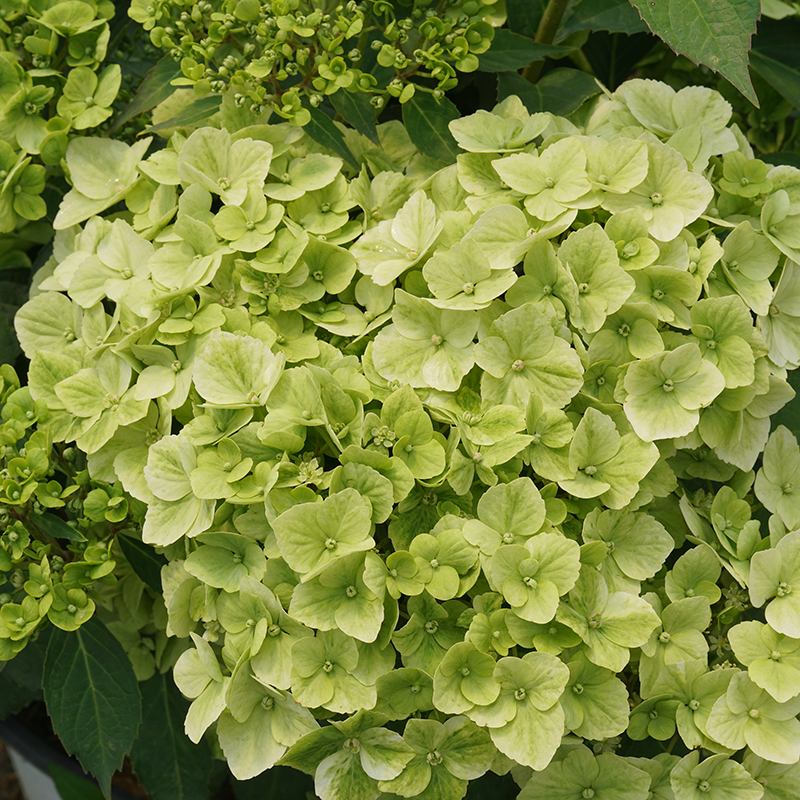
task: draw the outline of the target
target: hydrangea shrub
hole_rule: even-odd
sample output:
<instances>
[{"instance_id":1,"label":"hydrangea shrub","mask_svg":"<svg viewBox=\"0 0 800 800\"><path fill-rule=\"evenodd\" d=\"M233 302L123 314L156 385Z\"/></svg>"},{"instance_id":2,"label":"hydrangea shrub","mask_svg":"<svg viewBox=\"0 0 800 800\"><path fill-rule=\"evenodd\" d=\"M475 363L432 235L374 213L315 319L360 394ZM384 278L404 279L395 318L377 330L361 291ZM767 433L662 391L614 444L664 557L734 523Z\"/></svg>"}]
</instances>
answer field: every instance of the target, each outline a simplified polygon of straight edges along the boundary
<instances>
[{"instance_id":1,"label":"hydrangea shrub","mask_svg":"<svg viewBox=\"0 0 800 800\"><path fill-rule=\"evenodd\" d=\"M462 152L451 166L420 156L397 121L379 125L383 161L357 173L287 122L174 134L163 150L96 139L70 145L66 158L73 186L56 218L57 245L15 327L30 362L29 396L48 410L39 430L86 453L90 476L145 507L141 539L168 559L161 572L167 636L181 643L173 677L191 703L184 727L192 741L215 735L235 777L246 780L282 763L312 774L321 800L405 797L458 800L484 772L512 773L525 800L800 798L800 616L796 602L800 571L800 447L787 427L770 430L770 418L795 396L786 376L800 364L800 169L760 163L730 118L730 106L712 90L633 80L571 120L527 112L516 96L450 125ZM345 135L357 154L375 146L352 131ZM25 641L2 622L0 640Z\"/></svg>"}]
</instances>

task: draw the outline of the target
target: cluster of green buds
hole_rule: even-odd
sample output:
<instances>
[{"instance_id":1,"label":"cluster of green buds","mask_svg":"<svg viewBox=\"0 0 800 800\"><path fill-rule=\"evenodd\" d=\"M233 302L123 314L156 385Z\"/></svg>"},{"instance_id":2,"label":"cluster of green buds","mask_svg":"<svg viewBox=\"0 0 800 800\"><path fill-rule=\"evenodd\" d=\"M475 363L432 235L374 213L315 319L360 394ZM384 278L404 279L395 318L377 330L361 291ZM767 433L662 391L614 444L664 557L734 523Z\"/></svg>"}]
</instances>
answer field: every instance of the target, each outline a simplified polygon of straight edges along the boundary
<instances>
[{"instance_id":1,"label":"cluster of green buds","mask_svg":"<svg viewBox=\"0 0 800 800\"><path fill-rule=\"evenodd\" d=\"M48 172L59 172L71 136L107 127L118 102L124 80L119 62L126 54L120 51L128 39L112 34L111 22L116 12L112 0L71 0L43 3L17 1L0 3L0 175L0 232L7 234L47 215L47 204L42 196Z\"/></svg>"},{"instance_id":2,"label":"cluster of green buds","mask_svg":"<svg viewBox=\"0 0 800 800\"><path fill-rule=\"evenodd\" d=\"M28 387L22 387L12 367L3 364L0 368L0 538L0 661L10 660L25 647L30 637L50 623L66 631L76 630L94 614L96 594L117 581L115 570L120 554L115 547L115 534L130 524L133 513L121 488L92 481L84 465L85 457L76 448L57 445L36 424L46 422L48 414L46 403L32 400Z\"/></svg>"},{"instance_id":3,"label":"cluster of green buds","mask_svg":"<svg viewBox=\"0 0 800 800\"><path fill-rule=\"evenodd\" d=\"M490 47L495 27L506 19L493 0L412 0L406 17L397 16L397 8L385 0L311 2L307 0L203 0L197 4L188 0L133 0L129 15L149 30L152 43L168 51L181 65L183 76L174 83L193 87L199 96L233 87L237 104L257 112L270 108L294 125L304 126L311 116L305 102L317 108L326 97L341 91L367 94L376 110L380 110L391 96L406 102L419 90L440 95L457 84L456 73L477 70L478 56Z\"/></svg>"}]
</instances>

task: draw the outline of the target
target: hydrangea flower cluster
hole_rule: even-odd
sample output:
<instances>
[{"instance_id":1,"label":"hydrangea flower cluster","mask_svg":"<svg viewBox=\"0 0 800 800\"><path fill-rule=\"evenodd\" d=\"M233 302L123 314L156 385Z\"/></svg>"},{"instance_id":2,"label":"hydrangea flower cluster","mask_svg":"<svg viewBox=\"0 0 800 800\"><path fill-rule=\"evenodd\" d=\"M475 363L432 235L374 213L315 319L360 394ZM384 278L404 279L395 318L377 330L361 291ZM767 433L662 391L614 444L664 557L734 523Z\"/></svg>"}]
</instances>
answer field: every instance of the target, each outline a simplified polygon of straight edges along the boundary
<instances>
[{"instance_id":1,"label":"hydrangea flower cluster","mask_svg":"<svg viewBox=\"0 0 800 800\"><path fill-rule=\"evenodd\" d=\"M0 10L0 160L0 233L9 233L45 216L47 212L46 198L42 196L47 182L51 192L61 176L61 163L70 139L103 126L112 115L116 99L130 98L131 75L124 76L118 61L124 58L131 64L141 61L142 53L139 46L110 28L116 10L111 0L64 0L42 3L15 0L4 4ZM32 227L20 233L22 238L41 243ZM11 264L26 261L22 253L15 253Z\"/></svg>"},{"instance_id":2,"label":"hydrangea flower cluster","mask_svg":"<svg viewBox=\"0 0 800 800\"><path fill-rule=\"evenodd\" d=\"M786 375L800 364L800 170L758 162L721 96L706 88L673 89L653 81L633 80L571 120L527 112L516 96L450 125L462 153L449 167L420 156L397 121L379 125L382 150L351 130L345 136L365 167L357 174L289 123L198 130L145 157L149 139L132 147L106 140L74 141L66 155L73 187L59 210L55 251L15 323L30 364L29 395L49 409L44 431L87 454L89 473L147 506L141 538L169 559L161 574L170 635L186 647L174 669L176 684L192 700L185 731L195 741L213 730L235 776L245 780L281 763L312 773L321 800L399 796L458 800L485 771L512 772L526 798L645 800L799 797L800 713L800 447L786 427L770 432L770 418L794 396ZM644 739L670 743L657 758L637 757ZM98 216L122 200L127 211Z\"/></svg>"},{"instance_id":3,"label":"hydrangea flower cluster","mask_svg":"<svg viewBox=\"0 0 800 800\"><path fill-rule=\"evenodd\" d=\"M107 624L120 635L138 678L144 681L154 673L157 661L168 669L184 649L176 640L168 641L164 631L166 620L154 629L153 618L159 616L160 593L148 589L128 563L127 554L133 562L142 546L136 539L145 507L125 494L122 485L94 481L86 469L85 456L73 446L53 444L46 430L48 414L46 403L32 399L28 386L21 386L18 377L8 365L0 366L0 466L2 477L0 492L0 586L0 663L12 660L40 632L50 625L73 632L90 619L100 605Z\"/></svg>"},{"instance_id":4,"label":"hydrangea flower cluster","mask_svg":"<svg viewBox=\"0 0 800 800\"><path fill-rule=\"evenodd\" d=\"M186 0L133 0L128 14L149 32L152 43L168 52L181 66L182 75L175 84L193 86L196 94L221 93L230 87L236 104L259 111L269 109L297 126L306 125L311 116L303 101L318 107L326 97L338 94L336 104L347 117L349 111L371 116L392 96L404 103L413 97L416 89L439 97L457 84L457 72L474 72L478 67L478 56L488 50L494 37L494 27L506 21L504 8L494 0L445 0L434 6L430 0L413 0L403 9L383 0L318 3L301 0L273 0L267 4L252 0L207 0L197 3Z\"/></svg>"}]
</instances>

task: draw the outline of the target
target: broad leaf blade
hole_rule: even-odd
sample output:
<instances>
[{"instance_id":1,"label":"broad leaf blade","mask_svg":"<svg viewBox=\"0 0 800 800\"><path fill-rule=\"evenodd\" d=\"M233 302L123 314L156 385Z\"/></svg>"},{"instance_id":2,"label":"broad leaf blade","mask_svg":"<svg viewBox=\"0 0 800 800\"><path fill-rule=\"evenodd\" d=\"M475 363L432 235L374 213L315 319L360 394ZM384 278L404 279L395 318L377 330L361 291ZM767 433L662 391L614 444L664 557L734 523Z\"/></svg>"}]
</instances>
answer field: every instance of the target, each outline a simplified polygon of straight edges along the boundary
<instances>
[{"instance_id":1,"label":"broad leaf blade","mask_svg":"<svg viewBox=\"0 0 800 800\"><path fill-rule=\"evenodd\" d=\"M330 98L337 111L345 121L360 133L366 136L376 144L380 145L376 125L376 114L368 95L361 92L350 93L345 91L338 91Z\"/></svg>"},{"instance_id":2,"label":"broad leaf blade","mask_svg":"<svg viewBox=\"0 0 800 800\"><path fill-rule=\"evenodd\" d=\"M795 397L782 408L770 417L770 430L773 431L782 425L787 427L795 437L800 436L800 371L790 371L787 376L787 380L789 384L796 393ZM800 159L798 159L798 163L793 166L800 166Z\"/></svg>"},{"instance_id":3,"label":"broad leaf blade","mask_svg":"<svg viewBox=\"0 0 800 800\"><path fill-rule=\"evenodd\" d=\"M800 20L796 19L773 20L765 19L759 23L759 31L753 42L753 49L750 56L753 69L760 75L778 92L796 107L800 107L800 40Z\"/></svg>"},{"instance_id":4,"label":"broad leaf blade","mask_svg":"<svg viewBox=\"0 0 800 800\"><path fill-rule=\"evenodd\" d=\"M14 313L12 312L8 315L0 315L0 357L3 363L13 364L21 351L11 322L9 318Z\"/></svg>"},{"instance_id":5,"label":"broad leaf blade","mask_svg":"<svg viewBox=\"0 0 800 800\"><path fill-rule=\"evenodd\" d=\"M142 701L142 732L133 745L131 756L134 771L155 800L205 800L211 793L209 782L213 761L207 742L203 740L197 745L193 745L184 732L184 721L189 705L174 684L171 675L157 673L141 685Z\"/></svg>"},{"instance_id":6,"label":"broad leaf blade","mask_svg":"<svg viewBox=\"0 0 800 800\"><path fill-rule=\"evenodd\" d=\"M109 798L112 775L122 764L134 741L141 719L141 698L136 678L130 661L119 642L97 618L93 617L74 632L53 629L44 662L43 686L46 705L55 731L67 751L76 756L85 770L97 778L105 796Z\"/></svg>"},{"instance_id":7,"label":"broad leaf blade","mask_svg":"<svg viewBox=\"0 0 800 800\"><path fill-rule=\"evenodd\" d=\"M161 572L161 567L167 564L167 560L163 555L156 553L153 547L131 537L120 534L117 538L118 544L139 578L158 594L162 593Z\"/></svg>"},{"instance_id":8,"label":"broad leaf blade","mask_svg":"<svg viewBox=\"0 0 800 800\"><path fill-rule=\"evenodd\" d=\"M221 96L213 95L197 99L179 113L175 117L150 127L138 135L144 135L171 128L193 125L205 121L218 112L221 104Z\"/></svg>"},{"instance_id":9,"label":"broad leaf blade","mask_svg":"<svg viewBox=\"0 0 800 800\"><path fill-rule=\"evenodd\" d=\"M179 64L169 56L164 56L148 73L132 100L115 121L111 130L115 130L140 114L150 110L166 99L175 91L175 87L171 85L171 81L181 75L181 69Z\"/></svg>"},{"instance_id":10,"label":"broad leaf blade","mask_svg":"<svg viewBox=\"0 0 800 800\"><path fill-rule=\"evenodd\" d=\"M628 0L580 0L572 8L572 12L563 21L555 37L557 42L580 30L604 31L630 34L649 31Z\"/></svg>"},{"instance_id":11,"label":"broad leaf blade","mask_svg":"<svg viewBox=\"0 0 800 800\"><path fill-rule=\"evenodd\" d=\"M788 165L800 169L800 155L796 153L786 152L774 152L760 155L760 159L773 166ZM796 373L790 372L790 376ZM792 382L790 378L790 383Z\"/></svg>"},{"instance_id":12,"label":"broad leaf blade","mask_svg":"<svg viewBox=\"0 0 800 800\"><path fill-rule=\"evenodd\" d=\"M567 115L573 112L589 97L600 92L599 86L591 76L579 70L563 68L549 73L535 84L530 83L519 75L512 73L501 73L498 78L498 98L501 100L512 94L518 95L530 113L545 111L558 115Z\"/></svg>"},{"instance_id":13,"label":"broad leaf blade","mask_svg":"<svg viewBox=\"0 0 800 800\"><path fill-rule=\"evenodd\" d=\"M508 17L508 27L515 32L525 36L534 37L547 4L547 0L506 0L506 9Z\"/></svg>"},{"instance_id":14,"label":"broad leaf blade","mask_svg":"<svg viewBox=\"0 0 800 800\"><path fill-rule=\"evenodd\" d=\"M659 40L649 32L630 35L597 31L591 34L582 49L596 76L612 92L633 73L636 65L654 46Z\"/></svg>"},{"instance_id":15,"label":"broad leaf blade","mask_svg":"<svg viewBox=\"0 0 800 800\"><path fill-rule=\"evenodd\" d=\"M46 628L39 636L29 642L25 648L10 661L4 663L0 676L0 719L4 719L10 715L16 713L33 701L41 699L43 666L48 642L52 628Z\"/></svg>"},{"instance_id":16,"label":"broad leaf blade","mask_svg":"<svg viewBox=\"0 0 800 800\"><path fill-rule=\"evenodd\" d=\"M85 537L76 529L72 527L55 515L45 512L45 513L33 515L33 522L46 533L57 539L62 539L70 541L86 541Z\"/></svg>"},{"instance_id":17,"label":"broad leaf blade","mask_svg":"<svg viewBox=\"0 0 800 800\"><path fill-rule=\"evenodd\" d=\"M232 780L233 793L238 800L266 800L294 800L314 795L314 781L312 777L292 768L280 766L275 766L255 778L246 781Z\"/></svg>"},{"instance_id":18,"label":"broad leaf blade","mask_svg":"<svg viewBox=\"0 0 800 800\"><path fill-rule=\"evenodd\" d=\"M417 92L410 100L403 105L403 120L410 138L423 155L448 163L454 163L460 151L448 127L449 122L462 116L455 105L444 97L438 102L428 93Z\"/></svg>"},{"instance_id":19,"label":"broad leaf blade","mask_svg":"<svg viewBox=\"0 0 800 800\"><path fill-rule=\"evenodd\" d=\"M54 763L49 763L48 768L61 800L102 800L103 796L98 787L86 779L59 766Z\"/></svg>"},{"instance_id":20,"label":"broad leaf blade","mask_svg":"<svg viewBox=\"0 0 800 800\"><path fill-rule=\"evenodd\" d=\"M321 110L304 102L304 107L310 112L310 120L304 129L309 136L320 144L335 152L355 168L358 168L358 163L346 144L342 133L336 126L331 118Z\"/></svg>"},{"instance_id":21,"label":"broad leaf blade","mask_svg":"<svg viewBox=\"0 0 800 800\"><path fill-rule=\"evenodd\" d=\"M504 29L499 29L495 33L490 49L479 56L479 63L478 70L484 72L493 72L516 71L533 61L540 60L552 55L562 55L570 52L571 48L539 44L529 38Z\"/></svg>"},{"instance_id":22,"label":"broad leaf blade","mask_svg":"<svg viewBox=\"0 0 800 800\"><path fill-rule=\"evenodd\" d=\"M760 13L760 0L631 0L631 4L637 9L649 28L677 53L687 56L694 63L706 65L726 78L753 104L759 104L750 79L748 68L748 52Z\"/></svg>"}]
</instances>

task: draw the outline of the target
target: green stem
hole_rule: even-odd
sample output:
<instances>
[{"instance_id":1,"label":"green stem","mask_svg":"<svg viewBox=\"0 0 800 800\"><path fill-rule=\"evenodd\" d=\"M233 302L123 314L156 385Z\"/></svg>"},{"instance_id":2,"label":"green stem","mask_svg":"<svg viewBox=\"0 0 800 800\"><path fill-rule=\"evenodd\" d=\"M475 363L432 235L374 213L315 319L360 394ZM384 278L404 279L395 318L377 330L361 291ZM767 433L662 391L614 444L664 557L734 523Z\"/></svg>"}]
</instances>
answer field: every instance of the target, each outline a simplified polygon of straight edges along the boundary
<instances>
[{"instance_id":1,"label":"green stem","mask_svg":"<svg viewBox=\"0 0 800 800\"><path fill-rule=\"evenodd\" d=\"M537 30L534 42L540 44L552 44L569 0L549 0ZM539 76L543 66L544 58L530 63L523 72L523 77L534 84Z\"/></svg>"},{"instance_id":2,"label":"green stem","mask_svg":"<svg viewBox=\"0 0 800 800\"><path fill-rule=\"evenodd\" d=\"M594 71L590 63L582 50L578 49L571 53L569 57L578 68L594 76Z\"/></svg>"}]
</instances>

